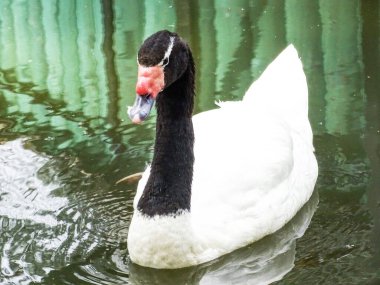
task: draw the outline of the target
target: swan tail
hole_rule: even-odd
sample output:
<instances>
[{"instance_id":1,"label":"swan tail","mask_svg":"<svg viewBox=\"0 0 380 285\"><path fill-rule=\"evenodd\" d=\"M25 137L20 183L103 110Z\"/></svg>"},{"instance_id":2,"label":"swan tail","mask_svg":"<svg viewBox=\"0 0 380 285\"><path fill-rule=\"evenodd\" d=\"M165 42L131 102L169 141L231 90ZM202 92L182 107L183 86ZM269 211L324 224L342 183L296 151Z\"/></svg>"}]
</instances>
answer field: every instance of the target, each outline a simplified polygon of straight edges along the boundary
<instances>
[{"instance_id":1,"label":"swan tail","mask_svg":"<svg viewBox=\"0 0 380 285\"><path fill-rule=\"evenodd\" d=\"M308 118L308 90L306 78L303 68L302 63L294 46L291 44L279 54L275 60L268 66L258 80L252 83L245 95L243 101L246 105L261 109L273 113L289 124L290 127L295 131L302 134L308 141L312 142L312 134L310 124Z\"/></svg>"}]
</instances>

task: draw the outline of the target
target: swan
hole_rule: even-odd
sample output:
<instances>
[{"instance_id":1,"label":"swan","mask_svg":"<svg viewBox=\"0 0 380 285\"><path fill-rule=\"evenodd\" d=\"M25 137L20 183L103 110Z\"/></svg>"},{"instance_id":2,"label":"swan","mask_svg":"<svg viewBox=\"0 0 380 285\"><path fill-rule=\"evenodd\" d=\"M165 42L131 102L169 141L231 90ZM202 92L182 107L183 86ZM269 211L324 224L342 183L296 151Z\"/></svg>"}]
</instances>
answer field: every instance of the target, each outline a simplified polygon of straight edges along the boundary
<instances>
[{"instance_id":1,"label":"swan","mask_svg":"<svg viewBox=\"0 0 380 285\"><path fill-rule=\"evenodd\" d=\"M194 99L194 63L191 51L186 42L175 33L164 30L153 34L144 41L138 52L138 74L136 88L136 98L133 106L128 108L128 113L133 123L140 124L147 118L155 102L157 111L156 136L152 163L144 172L138 184L134 204L134 211L129 228L127 243L131 261L142 266L161 269L182 268L207 262L254 242L280 229L293 217L310 198L318 175L318 168L312 141L312 132L308 117L308 94L307 85L301 62L293 45L288 46L267 68L258 80L251 85L241 101L231 102L218 102L219 108L192 116Z\"/></svg>"}]
</instances>

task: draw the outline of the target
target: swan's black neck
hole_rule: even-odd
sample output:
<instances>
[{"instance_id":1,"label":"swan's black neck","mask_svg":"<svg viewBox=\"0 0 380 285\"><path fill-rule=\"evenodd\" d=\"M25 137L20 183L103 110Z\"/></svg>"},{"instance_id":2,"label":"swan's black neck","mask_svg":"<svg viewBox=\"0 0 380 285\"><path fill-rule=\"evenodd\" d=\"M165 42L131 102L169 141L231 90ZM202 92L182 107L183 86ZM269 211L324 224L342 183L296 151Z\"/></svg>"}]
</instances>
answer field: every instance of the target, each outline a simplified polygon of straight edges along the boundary
<instances>
[{"instance_id":1,"label":"swan's black neck","mask_svg":"<svg viewBox=\"0 0 380 285\"><path fill-rule=\"evenodd\" d=\"M154 151L154 155L151 167L151 172L141 198L138 203L138 207L139 211L148 216L175 214L182 210L190 210L194 157L193 149L194 141L194 135L192 121L192 116L194 97L194 64L190 53L190 62L186 70L180 78L173 83L158 95L156 103L157 111L156 136Z\"/></svg>"}]
</instances>

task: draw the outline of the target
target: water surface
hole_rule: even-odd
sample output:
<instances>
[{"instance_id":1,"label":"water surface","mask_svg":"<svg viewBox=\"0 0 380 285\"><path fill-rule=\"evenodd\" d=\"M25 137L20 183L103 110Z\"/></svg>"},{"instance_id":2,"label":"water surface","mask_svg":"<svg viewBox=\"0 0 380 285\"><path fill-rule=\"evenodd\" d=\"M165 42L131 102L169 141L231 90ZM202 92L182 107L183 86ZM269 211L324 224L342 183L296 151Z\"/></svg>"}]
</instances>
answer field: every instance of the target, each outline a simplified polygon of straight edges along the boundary
<instances>
[{"instance_id":1,"label":"water surface","mask_svg":"<svg viewBox=\"0 0 380 285\"><path fill-rule=\"evenodd\" d=\"M0 0L0 284L338 284L378 284L380 280L380 98L380 5L378 1L314 0L309 1L285 0L128 1L66 0ZM292 42L299 51L309 84L309 113L320 170L315 193L310 201L291 222L278 232L252 245L204 265L180 270L155 270L139 267L130 262L127 250L127 234L136 184L115 185L120 178L143 170L152 157L155 115L141 126L133 126L127 117L126 108L134 99L134 87L137 73L136 54L141 42L149 35L160 29L176 31L190 43L197 66L195 113L215 108L216 100L239 100L249 86L282 49Z\"/></svg>"}]
</instances>

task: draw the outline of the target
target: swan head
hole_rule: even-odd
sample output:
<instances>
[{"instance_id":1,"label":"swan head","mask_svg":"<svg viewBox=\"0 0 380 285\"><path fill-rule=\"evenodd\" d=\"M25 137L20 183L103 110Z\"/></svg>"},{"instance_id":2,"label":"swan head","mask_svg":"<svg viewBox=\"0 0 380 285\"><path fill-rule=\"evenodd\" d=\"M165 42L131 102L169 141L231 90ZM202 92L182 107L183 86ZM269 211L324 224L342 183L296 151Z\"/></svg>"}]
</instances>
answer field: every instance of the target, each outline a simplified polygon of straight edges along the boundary
<instances>
[{"instance_id":1,"label":"swan head","mask_svg":"<svg viewBox=\"0 0 380 285\"><path fill-rule=\"evenodd\" d=\"M175 33L164 30L152 35L145 40L139 50L137 58L138 68L138 73L136 87L136 98L133 106L128 108L128 114L133 123L140 123L147 118L156 99L167 88L184 74L188 66L191 53L187 44Z\"/></svg>"}]
</instances>

